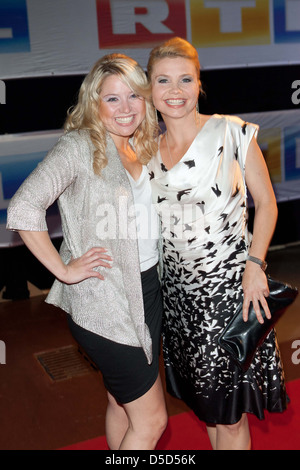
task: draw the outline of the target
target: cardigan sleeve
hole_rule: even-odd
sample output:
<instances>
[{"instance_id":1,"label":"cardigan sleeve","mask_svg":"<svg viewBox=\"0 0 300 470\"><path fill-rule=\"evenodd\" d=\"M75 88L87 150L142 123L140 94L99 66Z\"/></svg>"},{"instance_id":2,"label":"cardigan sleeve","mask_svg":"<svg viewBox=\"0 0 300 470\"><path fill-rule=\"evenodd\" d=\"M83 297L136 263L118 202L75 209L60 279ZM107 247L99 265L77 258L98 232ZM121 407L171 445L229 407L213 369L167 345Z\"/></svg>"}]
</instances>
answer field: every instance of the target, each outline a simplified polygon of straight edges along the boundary
<instances>
[{"instance_id":1,"label":"cardigan sleeve","mask_svg":"<svg viewBox=\"0 0 300 470\"><path fill-rule=\"evenodd\" d=\"M7 223L6 228L12 230L47 231L46 214L47 209L76 178L77 174L77 165L79 158L79 151L75 140L69 134L61 137L55 146L49 152L42 162L40 162L30 175L26 179L19 188L9 203L7 214Z\"/></svg>"}]
</instances>

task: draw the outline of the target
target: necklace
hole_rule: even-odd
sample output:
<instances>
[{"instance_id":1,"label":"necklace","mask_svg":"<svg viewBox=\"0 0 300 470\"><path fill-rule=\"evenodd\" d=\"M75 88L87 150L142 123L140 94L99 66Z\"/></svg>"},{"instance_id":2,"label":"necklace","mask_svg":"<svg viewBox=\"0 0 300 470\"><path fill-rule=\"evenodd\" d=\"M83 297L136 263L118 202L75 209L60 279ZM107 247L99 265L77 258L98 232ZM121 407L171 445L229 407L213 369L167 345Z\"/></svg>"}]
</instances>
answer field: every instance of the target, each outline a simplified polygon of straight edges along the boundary
<instances>
[{"instance_id":1,"label":"necklace","mask_svg":"<svg viewBox=\"0 0 300 470\"><path fill-rule=\"evenodd\" d=\"M168 131L166 131L165 135L167 147L169 159L172 165L172 167L175 166L170 150L169 146L168 135ZM199 113L197 116L197 128L199 125L199 130L201 127L201 116ZM198 122L199 120L199 124L198 126Z\"/></svg>"},{"instance_id":2,"label":"necklace","mask_svg":"<svg viewBox=\"0 0 300 470\"><path fill-rule=\"evenodd\" d=\"M174 164L170 150L169 145L168 138L168 134L166 131L165 138L166 136L166 141L168 153L170 161L171 161L172 166L173 168Z\"/></svg>"}]
</instances>

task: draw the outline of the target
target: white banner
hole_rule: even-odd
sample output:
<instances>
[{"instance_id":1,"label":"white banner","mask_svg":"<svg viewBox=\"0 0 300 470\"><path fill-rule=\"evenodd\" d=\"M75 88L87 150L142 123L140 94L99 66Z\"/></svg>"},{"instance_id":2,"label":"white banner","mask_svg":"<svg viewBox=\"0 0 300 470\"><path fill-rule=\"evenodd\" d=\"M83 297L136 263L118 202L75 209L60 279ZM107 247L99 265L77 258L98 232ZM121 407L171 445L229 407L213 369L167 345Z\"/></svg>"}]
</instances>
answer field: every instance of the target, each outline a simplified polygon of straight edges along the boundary
<instances>
[{"instance_id":1,"label":"white banner","mask_svg":"<svg viewBox=\"0 0 300 470\"><path fill-rule=\"evenodd\" d=\"M239 116L247 121L259 124L258 142L264 154L269 170L278 203L300 198L300 110L287 111L244 114ZM21 243L19 234L6 230L7 207L11 198L23 181L44 157L63 132L59 131L54 131L4 136L0 136L0 247L17 245ZM56 204L48 209L47 222L50 234L53 238L61 235L60 217Z\"/></svg>"},{"instance_id":2,"label":"white banner","mask_svg":"<svg viewBox=\"0 0 300 470\"><path fill-rule=\"evenodd\" d=\"M300 0L26 0L0 0L0 78L78 74L86 74L98 58L111 51L119 51L134 57L145 69L151 48L158 43L175 35L183 37L192 42L198 51L202 69L225 68L277 64L300 64Z\"/></svg>"}]
</instances>

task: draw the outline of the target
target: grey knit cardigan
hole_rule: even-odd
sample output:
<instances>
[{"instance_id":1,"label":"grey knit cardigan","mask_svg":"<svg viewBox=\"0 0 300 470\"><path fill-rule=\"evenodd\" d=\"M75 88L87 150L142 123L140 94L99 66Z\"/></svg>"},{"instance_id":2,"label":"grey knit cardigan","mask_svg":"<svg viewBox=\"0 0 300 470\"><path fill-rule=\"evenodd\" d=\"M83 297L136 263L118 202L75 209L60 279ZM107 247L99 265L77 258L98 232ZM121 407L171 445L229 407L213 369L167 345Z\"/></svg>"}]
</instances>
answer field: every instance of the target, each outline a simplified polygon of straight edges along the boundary
<instances>
[{"instance_id":1,"label":"grey knit cardigan","mask_svg":"<svg viewBox=\"0 0 300 470\"><path fill-rule=\"evenodd\" d=\"M56 199L60 210L63 238L60 253L63 263L68 263L72 257L77 258L93 247L104 246L113 259L112 268L97 267L104 277L104 281L97 278L90 278L76 284L68 285L56 279L45 301L57 306L72 315L74 322L88 330L116 342L137 347L142 347L150 364L152 360L152 343L148 327L145 323L140 271L137 237L132 235L133 220L124 209L126 201L128 208L134 204L131 186L113 141L107 134L107 155L108 163L100 176L95 175L92 166L94 146L87 131L73 131L62 136L45 158L22 184L10 202L8 209L7 229L14 230L47 231L46 210ZM110 222L116 222L116 230L112 236L105 237L99 228L103 222L105 213ZM131 226L131 237L126 236L126 229Z\"/></svg>"}]
</instances>

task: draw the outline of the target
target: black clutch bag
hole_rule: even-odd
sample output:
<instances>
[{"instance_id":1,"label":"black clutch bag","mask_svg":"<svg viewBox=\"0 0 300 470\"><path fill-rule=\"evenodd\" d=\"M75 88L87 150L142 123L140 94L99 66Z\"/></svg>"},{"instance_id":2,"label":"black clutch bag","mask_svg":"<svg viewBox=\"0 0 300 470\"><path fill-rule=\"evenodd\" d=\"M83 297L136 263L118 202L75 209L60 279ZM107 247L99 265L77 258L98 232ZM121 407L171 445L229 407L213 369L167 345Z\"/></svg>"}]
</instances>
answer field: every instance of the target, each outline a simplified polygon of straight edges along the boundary
<instances>
[{"instance_id":1,"label":"black clutch bag","mask_svg":"<svg viewBox=\"0 0 300 470\"><path fill-rule=\"evenodd\" d=\"M266 298L272 318L270 319L266 318L263 308L261 306L261 312L265 322L261 325L258 321L251 302L249 309L248 316L248 321L244 322L242 315L242 310L243 300L239 305L235 314L226 327L218 340L220 346L229 353L231 357L241 368L245 372L249 367L255 354L256 350L263 342L268 334L285 311L288 306L294 301L298 294L298 290L289 285L273 279L269 276L267 276L270 294Z\"/></svg>"}]
</instances>

